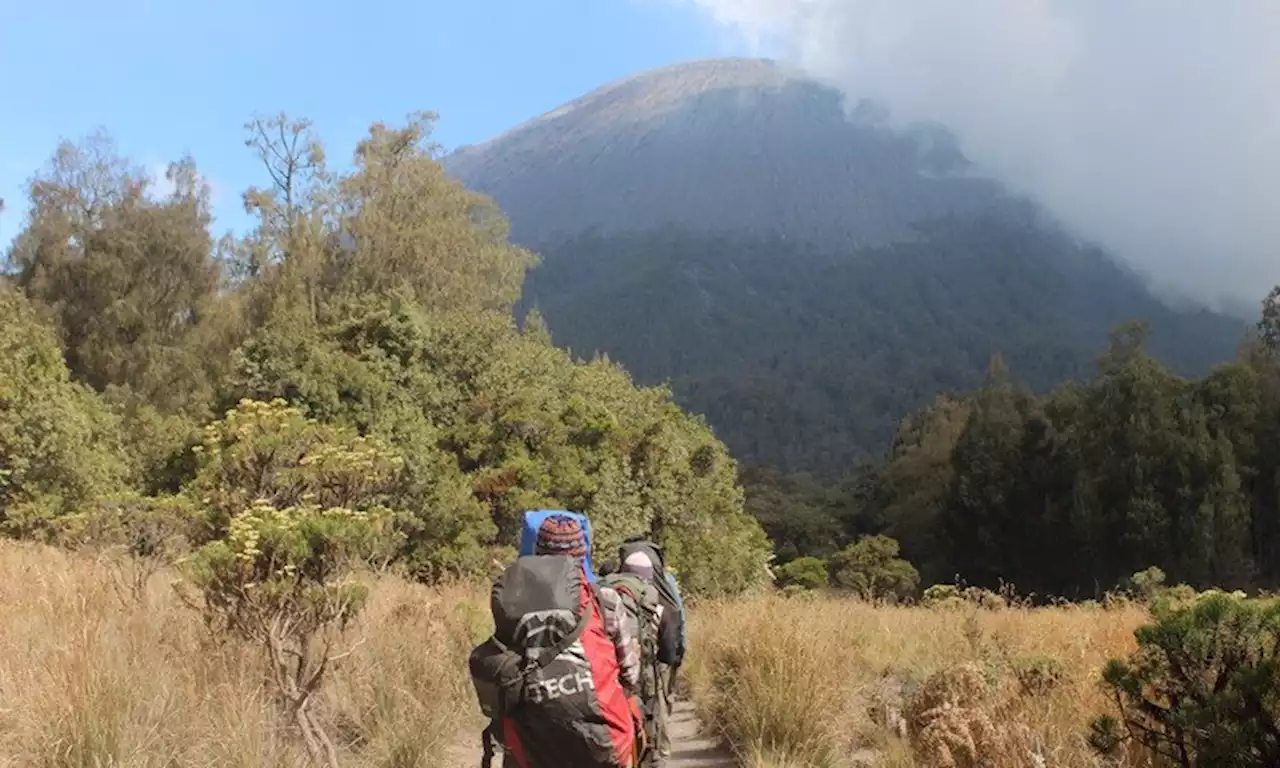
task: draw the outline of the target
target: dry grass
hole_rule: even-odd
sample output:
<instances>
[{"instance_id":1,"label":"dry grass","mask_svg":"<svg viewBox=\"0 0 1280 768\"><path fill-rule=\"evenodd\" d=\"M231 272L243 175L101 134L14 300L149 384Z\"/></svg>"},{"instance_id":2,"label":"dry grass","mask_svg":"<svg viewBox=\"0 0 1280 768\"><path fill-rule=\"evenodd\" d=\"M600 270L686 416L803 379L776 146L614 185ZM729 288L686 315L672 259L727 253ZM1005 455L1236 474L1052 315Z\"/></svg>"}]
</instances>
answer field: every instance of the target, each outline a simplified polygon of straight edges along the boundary
<instances>
[{"instance_id":1,"label":"dry grass","mask_svg":"<svg viewBox=\"0 0 1280 768\"><path fill-rule=\"evenodd\" d=\"M236 642L212 643L198 616L175 598L163 572L151 580L141 600L113 587L112 566L44 548L0 541L0 765L45 768L105 768L109 766L225 766L248 768L303 765L305 760L264 685L265 669L256 648ZM351 636L366 642L334 671L318 708L323 722L343 747L343 765L395 768L442 766L447 749L475 727L476 709L466 670L466 654L487 629L488 614L483 594L463 587L433 591L390 578L376 583L371 602Z\"/></svg>"},{"instance_id":2,"label":"dry grass","mask_svg":"<svg viewBox=\"0 0 1280 768\"><path fill-rule=\"evenodd\" d=\"M1089 718L1109 708L1095 681L1105 659L1132 649L1132 630L1146 618L1140 609L938 609L877 607L857 602L766 597L744 602L700 605L693 613L690 679L703 715L740 750L746 768L845 768L852 765L1028 767L1032 751L1054 767L1098 766L1083 739ZM264 683L265 669L258 649L240 642L212 642L197 614L177 600L164 573L155 575L140 598L114 586L113 565L58 551L0 540L0 767L71 768L217 766L303 766L305 759ZM332 673L316 711L342 749L343 766L401 768L474 764L472 751L454 752L463 738L474 744L478 721L465 656L490 628L485 593L470 587L430 590L387 577L375 583L371 602L351 634L366 641Z\"/></svg>"},{"instance_id":3,"label":"dry grass","mask_svg":"<svg viewBox=\"0 0 1280 768\"><path fill-rule=\"evenodd\" d=\"M738 749L745 764L754 768L877 766L977 766L1021 768L1038 764L1067 768L1102 765L1085 742L1089 720L1111 707L1097 683L1107 657L1126 654L1134 647L1133 630L1147 618L1139 607L1110 610L1062 607L1035 609L880 607L854 601L765 597L749 602L700 605L692 617L689 675L702 715Z\"/></svg>"}]
</instances>

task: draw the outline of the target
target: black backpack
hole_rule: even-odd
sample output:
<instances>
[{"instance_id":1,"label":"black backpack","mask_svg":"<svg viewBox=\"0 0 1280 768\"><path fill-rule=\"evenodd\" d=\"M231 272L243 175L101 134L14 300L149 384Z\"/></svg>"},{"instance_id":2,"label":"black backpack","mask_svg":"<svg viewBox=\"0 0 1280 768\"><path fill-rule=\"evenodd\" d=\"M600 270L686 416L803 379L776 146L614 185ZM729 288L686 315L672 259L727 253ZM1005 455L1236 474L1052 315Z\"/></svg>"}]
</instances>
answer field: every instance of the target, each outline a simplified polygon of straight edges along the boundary
<instances>
[{"instance_id":1,"label":"black backpack","mask_svg":"<svg viewBox=\"0 0 1280 768\"><path fill-rule=\"evenodd\" d=\"M586 583L580 561L570 556L537 555L521 557L507 568L492 587L491 606L495 627L493 635L470 653L469 668L481 709L491 722L484 735L485 759L493 757L493 740L504 741L504 734L514 731L530 766L592 767L615 764L608 720L623 717L622 713L604 711L595 688L592 659L585 646L576 645L587 630L593 616L601 616L597 590ZM583 587L590 588L595 599L582 610Z\"/></svg>"}]
</instances>

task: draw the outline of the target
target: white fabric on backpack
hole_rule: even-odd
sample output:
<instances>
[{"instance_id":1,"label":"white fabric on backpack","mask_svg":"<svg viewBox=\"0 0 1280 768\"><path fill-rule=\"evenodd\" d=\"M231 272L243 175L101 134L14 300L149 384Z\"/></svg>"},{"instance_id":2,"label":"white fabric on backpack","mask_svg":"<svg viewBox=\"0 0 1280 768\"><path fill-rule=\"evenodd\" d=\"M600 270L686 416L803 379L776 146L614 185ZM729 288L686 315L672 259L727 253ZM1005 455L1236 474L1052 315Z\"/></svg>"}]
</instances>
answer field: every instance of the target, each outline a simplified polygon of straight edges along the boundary
<instances>
[{"instance_id":1,"label":"white fabric on backpack","mask_svg":"<svg viewBox=\"0 0 1280 768\"><path fill-rule=\"evenodd\" d=\"M634 574L648 581L652 581L654 574L654 569L652 561L648 555L643 552L634 552L627 556L623 563L622 568L623 571Z\"/></svg>"}]
</instances>

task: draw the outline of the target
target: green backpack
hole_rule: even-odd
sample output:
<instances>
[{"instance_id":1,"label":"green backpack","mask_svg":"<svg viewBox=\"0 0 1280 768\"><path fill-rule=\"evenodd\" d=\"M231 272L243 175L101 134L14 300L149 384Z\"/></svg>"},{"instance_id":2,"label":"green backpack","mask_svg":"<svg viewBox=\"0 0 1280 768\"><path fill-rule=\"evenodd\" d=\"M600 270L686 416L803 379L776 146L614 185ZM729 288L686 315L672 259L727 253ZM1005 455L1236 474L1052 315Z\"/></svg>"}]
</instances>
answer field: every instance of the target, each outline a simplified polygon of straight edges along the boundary
<instances>
[{"instance_id":1,"label":"green backpack","mask_svg":"<svg viewBox=\"0 0 1280 768\"><path fill-rule=\"evenodd\" d=\"M615 572L601 578L600 583L613 589L619 596L624 607L635 618L640 629L641 663L640 688L639 695L645 717L645 728L650 744L655 744L657 707L660 699L665 694L658 664L658 638L661 603L659 594L655 586L635 574L620 572Z\"/></svg>"}]
</instances>

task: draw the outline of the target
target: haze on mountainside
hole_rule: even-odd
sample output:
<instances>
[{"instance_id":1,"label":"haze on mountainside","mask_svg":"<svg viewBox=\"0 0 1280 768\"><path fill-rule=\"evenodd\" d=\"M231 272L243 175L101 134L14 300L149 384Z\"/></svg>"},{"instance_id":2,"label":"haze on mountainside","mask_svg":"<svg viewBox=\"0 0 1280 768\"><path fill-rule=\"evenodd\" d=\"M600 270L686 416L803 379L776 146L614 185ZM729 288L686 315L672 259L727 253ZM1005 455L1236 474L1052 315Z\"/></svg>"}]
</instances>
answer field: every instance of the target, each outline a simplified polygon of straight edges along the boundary
<instances>
[{"instance_id":1,"label":"haze on mountainside","mask_svg":"<svg viewBox=\"0 0 1280 768\"><path fill-rule=\"evenodd\" d=\"M1233 354L1244 324L1197 308L1172 309L1100 250L1059 230L1044 210L977 175L942 126L891 126L875 104L862 103L848 116L837 91L769 60L729 59L673 65L613 83L478 146L464 147L443 160L447 170L470 187L493 196L511 220L513 238L538 250L544 261L526 280L522 310L538 307L557 343L583 356L605 351L646 383L669 381L682 405L707 415L717 432L743 461L836 474L882 453L902 418L941 392L971 389L982 382L993 354L1003 356L1015 378L1038 389L1090 375L1113 327L1135 319L1152 325L1151 349L1181 373L1196 374Z\"/></svg>"},{"instance_id":2,"label":"haze on mountainside","mask_svg":"<svg viewBox=\"0 0 1280 768\"><path fill-rule=\"evenodd\" d=\"M851 100L874 99L902 123L929 119L949 126L972 161L1007 185L1030 194L1079 233L1108 247L1163 289L1255 314L1261 287L1280 282L1280 202L1274 190L1280 175L1280 102L1274 96L1280 89L1280 4L1269 0L1236 0L1220 3L1185 0L966 0L672 0L697 7L744 38L750 48L792 62L846 94Z\"/></svg>"},{"instance_id":3,"label":"haze on mountainside","mask_svg":"<svg viewBox=\"0 0 1280 768\"><path fill-rule=\"evenodd\" d=\"M999 185L965 174L968 164L945 131L916 126L904 135L887 128L883 113L869 104L846 118L839 93L768 59L702 60L666 67L609 84L483 144L460 148L443 160L447 169L468 185L495 198L511 220L514 239L538 247L593 230L606 234L672 225L739 234L782 236L839 248L882 242L909 234L909 223L930 214L982 208L1001 195Z\"/></svg>"}]
</instances>

